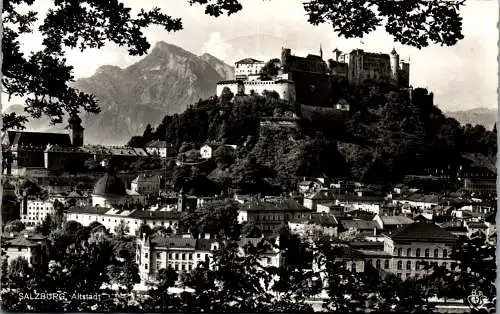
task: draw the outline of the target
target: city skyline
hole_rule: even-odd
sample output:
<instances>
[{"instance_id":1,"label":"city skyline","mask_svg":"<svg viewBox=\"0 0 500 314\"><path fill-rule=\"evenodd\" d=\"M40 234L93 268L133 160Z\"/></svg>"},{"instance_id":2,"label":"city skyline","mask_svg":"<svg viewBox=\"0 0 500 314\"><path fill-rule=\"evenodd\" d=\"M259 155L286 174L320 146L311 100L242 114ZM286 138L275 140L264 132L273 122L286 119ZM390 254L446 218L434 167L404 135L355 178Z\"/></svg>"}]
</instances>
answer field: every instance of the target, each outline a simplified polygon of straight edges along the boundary
<instances>
[{"instance_id":1,"label":"city skyline","mask_svg":"<svg viewBox=\"0 0 500 314\"><path fill-rule=\"evenodd\" d=\"M402 60L411 60L411 84L415 87L427 88L435 94L436 105L445 110L464 110L480 107L493 109L497 107L497 69L489 64L496 64L497 56L497 19L498 5L496 1L468 1L462 11L464 39L451 47L430 46L420 50L394 43L393 39L383 29L379 29L360 40L339 38L328 25L311 26L308 22L301 4L280 0L248 2L242 1L244 9L234 15L215 18L205 15L203 7L197 5L190 7L187 1L179 0L170 1L166 4L160 1L148 0L140 4L129 1L124 2L136 13L141 6L147 8L158 6L166 13L183 19L184 29L175 33L169 33L158 27L150 27L145 34L153 47L159 41L175 44L195 54L209 53L231 65L237 60L248 57L266 60L279 56L281 46L287 46L297 55L317 54L321 45L325 61L332 56L331 51L336 48L346 52L359 48L369 51L389 53L392 48L396 48ZM91 77L99 67L105 65L114 65L124 68L143 58L130 56L125 48L114 45L108 45L101 49L90 49L83 52L72 50L67 53L68 63L74 67L74 78ZM37 49L40 39L35 33L24 37L24 53ZM37 2L39 13L47 10L46 3ZM8 104L18 104L22 100L13 98ZM279 14L272 14L279 10L283 11Z\"/></svg>"}]
</instances>

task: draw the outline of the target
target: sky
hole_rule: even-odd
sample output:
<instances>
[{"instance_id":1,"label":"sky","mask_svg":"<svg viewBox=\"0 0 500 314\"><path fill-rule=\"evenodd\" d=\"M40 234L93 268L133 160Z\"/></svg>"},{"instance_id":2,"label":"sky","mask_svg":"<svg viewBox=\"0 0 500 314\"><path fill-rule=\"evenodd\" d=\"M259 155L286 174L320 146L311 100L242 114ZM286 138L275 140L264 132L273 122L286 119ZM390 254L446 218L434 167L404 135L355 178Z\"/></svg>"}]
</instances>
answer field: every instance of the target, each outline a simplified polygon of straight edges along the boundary
<instances>
[{"instance_id":1,"label":"sky","mask_svg":"<svg viewBox=\"0 0 500 314\"><path fill-rule=\"evenodd\" d=\"M280 55L281 47L286 46L292 49L292 54L304 56L310 53L317 54L321 44L325 60L333 55L331 51L336 48L346 52L359 47L367 51L388 53L394 48L399 52L400 58L411 62L410 79L412 86L427 88L435 94L435 103L443 110L465 110L477 107L497 108L498 67L497 63L498 31L497 26L499 11L497 0L468 0L462 10L464 39L452 47L432 45L421 50L395 43L390 35L381 28L363 38L346 40L337 36L328 24L314 26L308 23L302 5L302 1L290 0L241 0L244 9L234 15L215 18L204 14L204 8L198 5L190 6L187 0L124 0L125 5L131 7L135 13L141 8L148 9L158 6L163 12L172 16L182 18L184 29L174 33L170 33L158 27L151 27L146 30L146 35L152 46L159 41L164 41L181 47L196 54L207 52L232 65L238 60L247 57L257 58L264 61ZM129 56L126 48L109 44L101 49L93 49L82 52L75 50L68 51L67 56L68 63L74 67L75 78L91 76L102 65L128 66L142 58ZM23 37L23 50L28 53L39 48L41 40L38 34ZM37 12L46 12L50 1L39 0L35 3ZM13 99L8 104L19 103L19 99Z\"/></svg>"}]
</instances>

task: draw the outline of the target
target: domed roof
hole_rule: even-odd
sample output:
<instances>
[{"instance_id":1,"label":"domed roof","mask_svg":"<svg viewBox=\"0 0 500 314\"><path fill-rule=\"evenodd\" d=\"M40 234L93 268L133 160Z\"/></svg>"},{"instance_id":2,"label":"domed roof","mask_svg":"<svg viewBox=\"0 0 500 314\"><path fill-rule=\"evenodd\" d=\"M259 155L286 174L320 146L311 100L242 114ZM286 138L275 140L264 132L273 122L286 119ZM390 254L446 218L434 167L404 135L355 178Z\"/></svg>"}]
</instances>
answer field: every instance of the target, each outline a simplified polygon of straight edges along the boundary
<instances>
[{"instance_id":1,"label":"domed roof","mask_svg":"<svg viewBox=\"0 0 500 314\"><path fill-rule=\"evenodd\" d=\"M113 195L120 195L124 196L127 195L125 186L124 182L113 173L108 173L102 177L98 180L94 187L93 194L95 195L99 195L103 196L112 194Z\"/></svg>"}]
</instances>

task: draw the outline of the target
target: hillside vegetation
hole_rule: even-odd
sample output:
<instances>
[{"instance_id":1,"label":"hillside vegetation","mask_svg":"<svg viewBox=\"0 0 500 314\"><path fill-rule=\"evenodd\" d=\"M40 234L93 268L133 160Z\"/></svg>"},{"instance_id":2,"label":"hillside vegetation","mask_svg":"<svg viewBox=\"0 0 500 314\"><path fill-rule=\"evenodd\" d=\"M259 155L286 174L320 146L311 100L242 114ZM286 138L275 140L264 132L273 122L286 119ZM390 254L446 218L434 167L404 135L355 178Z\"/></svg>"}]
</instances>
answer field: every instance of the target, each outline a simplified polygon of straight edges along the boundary
<instances>
[{"instance_id":1,"label":"hillside vegetation","mask_svg":"<svg viewBox=\"0 0 500 314\"><path fill-rule=\"evenodd\" d=\"M424 89L400 90L386 85L368 84L356 88L339 84L335 89L336 100L345 99L352 105L349 114L336 114L332 108L316 108L295 106L279 99L275 93L269 92L265 96L253 95L231 95L229 91L219 98L212 97L189 107L184 113L165 117L155 130L149 125L143 136L131 138L130 145L144 145L148 140L158 139L165 140L179 149L188 142L195 149L207 141L238 145L238 150L221 149L214 158L214 169L211 174L205 173L214 180L234 188L241 188L242 180L246 182L245 187L250 190L258 187L257 181L264 178L268 184L286 186L295 182L302 176L347 176L367 182L389 183L397 181L407 174L426 174L437 170L449 174L455 173L460 168L463 153L473 153L492 158L496 156L496 133L481 126L462 126L455 119L446 117L433 103L433 95ZM301 117L298 132L288 128L260 128L261 117L282 116L286 111L296 112Z\"/></svg>"}]
</instances>

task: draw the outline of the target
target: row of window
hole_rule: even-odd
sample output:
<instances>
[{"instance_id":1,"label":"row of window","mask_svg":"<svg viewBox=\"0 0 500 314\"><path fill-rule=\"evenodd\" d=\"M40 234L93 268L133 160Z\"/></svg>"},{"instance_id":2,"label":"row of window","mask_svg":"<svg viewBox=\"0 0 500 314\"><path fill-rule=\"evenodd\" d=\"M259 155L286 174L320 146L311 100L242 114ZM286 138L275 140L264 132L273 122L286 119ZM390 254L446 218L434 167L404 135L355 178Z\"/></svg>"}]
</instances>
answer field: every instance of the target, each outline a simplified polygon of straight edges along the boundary
<instances>
[{"instance_id":1,"label":"row of window","mask_svg":"<svg viewBox=\"0 0 500 314\"><path fill-rule=\"evenodd\" d=\"M165 225L165 221L161 221L161 225L164 226L164 225L171 226L175 227L177 223L174 221L168 221ZM88 220L92 220L93 218L93 217L84 215L83 218L87 217ZM111 218L109 218L108 217L107 222L113 222ZM94 217L95 222L99 220L98 217ZM105 222L105 218L101 218L101 222ZM114 219L114 223L118 223L118 219ZM128 224L129 223L130 223L129 219L124 221ZM75 220L78 220L78 215L75 215ZM136 219L135 223L137 226L139 224L137 220ZM155 225L156 225L156 221L153 221L152 224ZM160 223L157 224L160 225Z\"/></svg>"},{"instance_id":2,"label":"row of window","mask_svg":"<svg viewBox=\"0 0 500 314\"><path fill-rule=\"evenodd\" d=\"M439 256L439 249L434 249L433 256L434 258L438 258ZM420 248L417 248L415 251L415 257L419 257L421 256L421 252ZM425 249L424 256L427 258L431 257L430 256L430 249L426 248L428 249ZM442 258L447 258L448 256L448 254L447 249L443 249L442 254ZM412 257L412 249L410 248L409 247L406 251L406 256ZM397 251L397 256L403 256L403 249L401 248L400 247Z\"/></svg>"},{"instance_id":3,"label":"row of window","mask_svg":"<svg viewBox=\"0 0 500 314\"><path fill-rule=\"evenodd\" d=\"M418 260L415 264L415 270L422 270L423 268L423 264L421 264ZM412 270L412 265L411 261L407 261L406 264L406 270ZM403 268L403 263L402 261L398 261L397 266L397 270L402 270ZM447 263L445 262L444 262L440 265L447 268ZM431 262L430 264L437 266L439 264L436 262ZM452 268L456 267L455 266L453 262L452 264Z\"/></svg>"}]
</instances>

